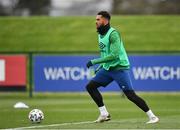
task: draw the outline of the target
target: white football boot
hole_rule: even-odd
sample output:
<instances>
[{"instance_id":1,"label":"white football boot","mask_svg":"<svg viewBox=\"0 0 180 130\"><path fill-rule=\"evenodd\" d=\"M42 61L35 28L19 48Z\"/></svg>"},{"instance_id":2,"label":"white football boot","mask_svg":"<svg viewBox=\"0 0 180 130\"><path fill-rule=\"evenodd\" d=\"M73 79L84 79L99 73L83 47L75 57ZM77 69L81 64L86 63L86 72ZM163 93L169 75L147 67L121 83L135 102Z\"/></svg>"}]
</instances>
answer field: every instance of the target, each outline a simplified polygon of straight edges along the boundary
<instances>
[{"instance_id":1,"label":"white football boot","mask_svg":"<svg viewBox=\"0 0 180 130\"><path fill-rule=\"evenodd\" d=\"M159 118L155 116L153 118L152 116L148 122L145 123L148 124L153 124L159 122Z\"/></svg>"},{"instance_id":2,"label":"white football boot","mask_svg":"<svg viewBox=\"0 0 180 130\"><path fill-rule=\"evenodd\" d=\"M106 115L100 115L97 120L93 121L96 123L102 123L102 122L111 120L111 118L110 114Z\"/></svg>"}]
</instances>

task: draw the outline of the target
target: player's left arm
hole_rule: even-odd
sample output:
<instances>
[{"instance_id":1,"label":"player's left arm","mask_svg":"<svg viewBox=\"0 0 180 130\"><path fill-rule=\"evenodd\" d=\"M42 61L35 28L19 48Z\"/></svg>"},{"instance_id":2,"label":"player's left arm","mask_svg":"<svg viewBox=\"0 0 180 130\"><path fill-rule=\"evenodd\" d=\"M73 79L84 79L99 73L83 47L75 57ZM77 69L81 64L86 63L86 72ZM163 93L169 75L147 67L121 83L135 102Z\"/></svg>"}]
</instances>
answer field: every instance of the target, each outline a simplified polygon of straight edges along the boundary
<instances>
[{"instance_id":1,"label":"player's left arm","mask_svg":"<svg viewBox=\"0 0 180 130\"><path fill-rule=\"evenodd\" d=\"M110 35L110 54L105 57L101 58L99 58L91 60L91 61L93 65L97 64L106 63L112 61L116 59L118 59L120 47L120 37L118 32L117 31L113 31Z\"/></svg>"}]
</instances>

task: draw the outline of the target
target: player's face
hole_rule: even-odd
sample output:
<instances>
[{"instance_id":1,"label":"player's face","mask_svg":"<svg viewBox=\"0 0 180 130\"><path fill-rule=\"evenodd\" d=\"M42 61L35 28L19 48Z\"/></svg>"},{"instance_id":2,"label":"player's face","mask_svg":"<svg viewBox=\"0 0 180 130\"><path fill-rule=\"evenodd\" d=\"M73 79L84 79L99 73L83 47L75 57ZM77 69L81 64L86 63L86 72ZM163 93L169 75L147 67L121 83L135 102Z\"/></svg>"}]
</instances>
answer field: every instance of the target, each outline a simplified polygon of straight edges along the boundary
<instances>
[{"instance_id":1,"label":"player's face","mask_svg":"<svg viewBox=\"0 0 180 130\"><path fill-rule=\"evenodd\" d=\"M101 16L103 15L97 15L96 18L96 28L98 28L103 25L106 25L107 20L103 17Z\"/></svg>"}]
</instances>

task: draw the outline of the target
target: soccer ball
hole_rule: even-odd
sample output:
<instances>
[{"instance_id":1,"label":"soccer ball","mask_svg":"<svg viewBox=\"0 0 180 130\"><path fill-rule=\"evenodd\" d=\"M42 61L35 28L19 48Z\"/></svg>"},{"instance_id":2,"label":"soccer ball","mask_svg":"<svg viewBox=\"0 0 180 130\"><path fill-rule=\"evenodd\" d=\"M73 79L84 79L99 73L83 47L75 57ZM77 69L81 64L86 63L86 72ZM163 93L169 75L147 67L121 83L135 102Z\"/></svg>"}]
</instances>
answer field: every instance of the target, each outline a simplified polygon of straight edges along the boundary
<instances>
[{"instance_id":1,"label":"soccer ball","mask_svg":"<svg viewBox=\"0 0 180 130\"><path fill-rule=\"evenodd\" d=\"M31 122L35 123L39 123L44 119L44 115L42 111L38 109L32 109L34 110L30 111L28 117Z\"/></svg>"}]
</instances>

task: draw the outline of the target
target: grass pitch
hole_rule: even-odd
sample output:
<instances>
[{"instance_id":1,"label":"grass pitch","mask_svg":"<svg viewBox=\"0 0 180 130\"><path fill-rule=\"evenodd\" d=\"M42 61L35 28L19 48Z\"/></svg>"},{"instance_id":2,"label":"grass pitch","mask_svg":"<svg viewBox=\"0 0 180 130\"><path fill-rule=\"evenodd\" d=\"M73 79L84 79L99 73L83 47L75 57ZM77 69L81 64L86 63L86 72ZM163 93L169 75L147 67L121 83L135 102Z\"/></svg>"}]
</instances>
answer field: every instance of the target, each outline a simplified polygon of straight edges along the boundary
<instances>
[{"instance_id":1,"label":"grass pitch","mask_svg":"<svg viewBox=\"0 0 180 130\"><path fill-rule=\"evenodd\" d=\"M144 124L148 119L144 112L143 112L132 103L126 98L122 97L120 93L103 93L105 103L112 117L112 120L106 123L91 123L98 117L99 113L97 108L95 104L91 99L87 93L36 93L32 99L29 98L27 93L0 93L0 129L9 128L17 128L21 127L31 129L35 128L36 129L40 128L43 129L132 129L176 129L180 128L180 101L180 93L137 93L144 98L152 109L160 118L160 122L156 124L150 125ZM44 112L45 118L40 124L32 124L28 119L28 114L30 110L35 108L41 109ZM15 103L21 101L29 105L31 107L28 109L14 109L13 106Z\"/></svg>"},{"instance_id":2,"label":"grass pitch","mask_svg":"<svg viewBox=\"0 0 180 130\"><path fill-rule=\"evenodd\" d=\"M95 28L95 16L73 17L74 16L70 17L8 17L0 17L0 52L13 52L46 51L60 52L63 51L97 51L98 46L96 29ZM174 51L180 51L179 40L180 42L180 16L176 15L158 15L154 16L148 15L149 16L141 15L136 15L130 16L127 15L123 16L112 16L111 25L120 31L127 51Z\"/></svg>"}]
</instances>

